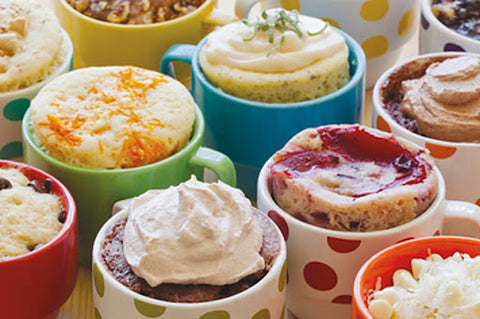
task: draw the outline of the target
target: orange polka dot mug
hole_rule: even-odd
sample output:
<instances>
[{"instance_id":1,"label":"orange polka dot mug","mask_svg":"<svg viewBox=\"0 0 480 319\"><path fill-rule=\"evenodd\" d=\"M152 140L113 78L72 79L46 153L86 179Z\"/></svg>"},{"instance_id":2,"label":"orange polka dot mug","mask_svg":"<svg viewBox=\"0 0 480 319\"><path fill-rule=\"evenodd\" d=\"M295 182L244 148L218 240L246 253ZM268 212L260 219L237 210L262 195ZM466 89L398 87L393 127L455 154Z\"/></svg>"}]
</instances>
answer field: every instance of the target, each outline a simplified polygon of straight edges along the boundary
<instances>
[{"instance_id":1,"label":"orange polka dot mug","mask_svg":"<svg viewBox=\"0 0 480 319\"><path fill-rule=\"evenodd\" d=\"M166 301L147 296L148 292L140 293L134 291L118 281L107 267L101 254L103 253L102 243L112 227L128 216L130 199L117 202L113 209L114 214L104 225L98 233L93 246L92 271L93 281L93 291L95 318L110 319L124 318L135 319L153 318L172 319L188 318L203 319L227 319L231 318L260 319L277 319L284 318L286 288L286 246L279 229L273 225L276 234L280 240L280 248L277 256L271 267L263 278L252 286L238 293L217 300L198 302L178 302ZM124 274L129 272L123 268L119 271ZM110 256L117 257L115 250ZM193 233L191 239L199 238ZM271 222L268 218L264 220ZM196 245L192 241L192 246ZM196 259L192 255L192 260Z\"/></svg>"},{"instance_id":2,"label":"orange polka dot mug","mask_svg":"<svg viewBox=\"0 0 480 319\"><path fill-rule=\"evenodd\" d=\"M443 59L468 55L468 53L456 52L439 52L419 56L392 67L381 76L373 89L372 102L372 120L373 126L381 130L389 132L407 139L419 145L428 149L436 164L445 178L446 184L446 199L466 201L480 205L480 167L478 163L480 159L480 142L454 142L435 138L427 137L409 130L397 122L387 108L390 104L388 96L395 95L394 91L400 89L401 83L397 79L406 80L414 76L413 70L421 70L432 63L432 59ZM448 222L444 231L448 234L454 234L460 228L464 231L469 228L469 234L474 234L475 230L471 228L469 224L458 222ZM447 106L447 113L449 109L455 110L456 105ZM458 96L466 96L468 92L464 92ZM476 113L480 112L477 101ZM460 131L459 125L455 130ZM405 76L399 75L401 71ZM395 76L397 80L392 80ZM408 75L411 71L412 75Z\"/></svg>"},{"instance_id":3,"label":"orange polka dot mug","mask_svg":"<svg viewBox=\"0 0 480 319\"><path fill-rule=\"evenodd\" d=\"M321 18L352 36L362 47L367 57L366 88L372 87L380 75L388 68L399 60L403 51L405 43L415 34L420 18L420 0L324 0L320 1L316 0L236 0L236 14L241 17L245 16L250 9L256 9L280 7L290 10L296 9L303 14Z\"/></svg>"},{"instance_id":4,"label":"orange polka dot mug","mask_svg":"<svg viewBox=\"0 0 480 319\"><path fill-rule=\"evenodd\" d=\"M461 219L470 223L480 231L480 207L468 202L445 200L445 184L439 169L434 166L432 172L438 178L438 189L435 199L422 214L407 222L390 228L371 231L352 231L328 229L308 223L288 213L278 205L272 194L273 190L273 183L271 166L274 158L270 158L263 167L258 178L258 187L257 202L259 209L273 219L283 233L287 246L287 271L288 275L286 305L288 311L298 318L307 319L325 318L346 319L351 317L352 290L355 276L363 264L373 255L387 246L410 239L442 234L443 223L455 219ZM305 155L292 152L296 154L286 161L304 173L309 171L321 162L312 159L312 151ZM301 161L307 159L313 166L304 166L294 160ZM334 178L324 177L332 183L323 188L334 188ZM305 201L311 203L311 192L305 192ZM337 202L324 196L323 199L333 205ZM369 153L375 146L367 146L363 150ZM371 201L372 210L378 206L378 202ZM311 215L318 214L319 218L326 213L314 211ZM322 179L323 174L318 174L314 177ZM338 201L345 199L341 196L337 196ZM279 162L285 159L280 155ZM288 174L297 174L287 170ZM400 204L392 201L393 205ZM358 178L358 174L352 178Z\"/></svg>"}]
</instances>

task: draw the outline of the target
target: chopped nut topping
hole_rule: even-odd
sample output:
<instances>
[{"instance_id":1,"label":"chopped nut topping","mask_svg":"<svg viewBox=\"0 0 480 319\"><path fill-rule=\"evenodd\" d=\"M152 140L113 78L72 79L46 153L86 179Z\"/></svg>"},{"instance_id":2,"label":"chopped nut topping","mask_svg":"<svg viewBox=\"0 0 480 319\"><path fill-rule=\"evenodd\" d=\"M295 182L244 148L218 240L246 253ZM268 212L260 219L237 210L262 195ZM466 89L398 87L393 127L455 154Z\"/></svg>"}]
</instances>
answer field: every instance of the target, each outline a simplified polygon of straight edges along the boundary
<instances>
[{"instance_id":1,"label":"chopped nut topping","mask_svg":"<svg viewBox=\"0 0 480 319\"><path fill-rule=\"evenodd\" d=\"M15 32L23 37L24 35L25 37L25 30L26 22L25 18L18 17L16 18L10 22L10 30Z\"/></svg>"},{"instance_id":2,"label":"chopped nut topping","mask_svg":"<svg viewBox=\"0 0 480 319\"><path fill-rule=\"evenodd\" d=\"M7 53L5 54L10 56L13 55L16 49L17 45L17 40L18 38L16 34L12 32L8 32L10 33L6 33L0 34L0 50L1 50Z\"/></svg>"},{"instance_id":3,"label":"chopped nut topping","mask_svg":"<svg viewBox=\"0 0 480 319\"><path fill-rule=\"evenodd\" d=\"M121 3L120 3L115 9L108 14L107 19L109 22L116 23L121 23L127 20L130 10L130 3L126 1Z\"/></svg>"},{"instance_id":4,"label":"chopped nut topping","mask_svg":"<svg viewBox=\"0 0 480 319\"><path fill-rule=\"evenodd\" d=\"M70 0L69 2L73 8L80 12L82 12L88 9L90 5L90 0Z\"/></svg>"}]
</instances>

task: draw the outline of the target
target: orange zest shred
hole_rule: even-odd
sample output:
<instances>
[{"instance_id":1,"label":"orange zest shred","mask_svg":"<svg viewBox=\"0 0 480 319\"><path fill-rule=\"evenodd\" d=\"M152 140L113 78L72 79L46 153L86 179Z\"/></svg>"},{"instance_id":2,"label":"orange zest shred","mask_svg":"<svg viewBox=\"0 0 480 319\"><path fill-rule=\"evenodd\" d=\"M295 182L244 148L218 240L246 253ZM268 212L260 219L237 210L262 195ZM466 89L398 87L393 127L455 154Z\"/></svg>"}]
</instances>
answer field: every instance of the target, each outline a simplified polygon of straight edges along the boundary
<instances>
[{"instance_id":1,"label":"orange zest shred","mask_svg":"<svg viewBox=\"0 0 480 319\"><path fill-rule=\"evenodd\" d=\"M78 146L82 142L82 138L74 134L74 130L69 128L65 124L65 118L62 119L58 117L48 114L47 117L49 123L39 123L43 126L47 126L51 131L55 133L58 138L62 138L64 140L69 144L74 146Z\"/></svg>"},{"instance_id":2,"label":"orange zest shred","mask_svg":"<svg viewBox=\"0 0 480 319\"><path fill-rule=\"evenodd\" d=\"M166 157L170 155L164 143L154 139L149 136L137 131L130 131L126 137L120 155L119 160L122 161L121 166L125 168L138 166L147 164ZM124 162L125 158L129 161Z\"/></svg>"}]
</instances>

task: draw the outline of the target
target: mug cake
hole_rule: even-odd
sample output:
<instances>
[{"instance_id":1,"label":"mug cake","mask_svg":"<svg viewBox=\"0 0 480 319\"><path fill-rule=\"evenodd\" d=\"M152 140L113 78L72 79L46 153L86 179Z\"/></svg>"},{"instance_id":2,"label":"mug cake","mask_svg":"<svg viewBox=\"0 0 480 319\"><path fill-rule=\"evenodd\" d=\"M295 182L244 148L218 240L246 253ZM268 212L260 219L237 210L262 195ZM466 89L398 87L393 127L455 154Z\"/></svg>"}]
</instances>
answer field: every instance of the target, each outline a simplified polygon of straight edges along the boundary
<instances>
[{"instance_id":1,"label":"mug cake","mask_svg":"<svg viewBox=\"0 0 480 319\"><path fill-rule=\"evenodd\" d=\"M307 223L324 228L343 231L373 231L391 228L411 221L428 209L437 196L438 182L433 166L433 162L422 148L411 142L377 130L357 125L328 125L315 128L309 128L297 134L280 150L275 153L269 166L269 178L268 182L274 201L286 212Z\"/></svg>"},{"instance_id":2,"label":"mug cake","mask_svg":"<svg viewBox=\"0 0 480 319\"><path fill-rule=\"evenodd\" d=\"M343 36L321 19L300 15L296 11L272 10L264 11L259 18L230 24L223 27L209 35L207 41L199 53L200 66L208 81L226 93L245 99L262 102L281 103L296 102L314 99L336 91L350 80L348 57L349 51Z\"/></svg>"},{"instance_id":3,"label":"mug cake","mask_svg":"<svg viewBox=\"0 0 480 319\"><path fill-rule=\"evenodd\" d=\"M195 103L189 92L180 82L157 72L131 66L113 66L111 67L94 67L75 70L57 78L42 89L31 103L31 121L35 142L51 156L61 161L81 167L111 169L137 167L153 163L168 157L183 148L191 137L195 115Z\"/></svg>"}]
</instances>

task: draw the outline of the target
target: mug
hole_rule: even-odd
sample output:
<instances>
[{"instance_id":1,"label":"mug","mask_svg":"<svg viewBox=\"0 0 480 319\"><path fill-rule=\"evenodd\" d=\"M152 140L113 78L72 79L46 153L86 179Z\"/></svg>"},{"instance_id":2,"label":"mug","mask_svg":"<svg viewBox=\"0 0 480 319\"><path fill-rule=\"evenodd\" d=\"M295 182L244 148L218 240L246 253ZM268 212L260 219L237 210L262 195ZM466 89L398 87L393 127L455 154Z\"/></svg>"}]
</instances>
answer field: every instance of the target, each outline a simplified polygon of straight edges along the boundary
<instances>
[{"instance_id":1,"label":"mug","mask_svg":"<svg viewBox=\"0 0 480 319\"><path fill-rule=\"evenodd\" d=\"M472 258L478 257L480 250L480 240L474 238L451 236L441 236L437 237L428 237L411 240L387 247L370 258L361 268L355 278L353 291L352 314L352 319L373 319L368 309L368 299L369 292L387 287L392 285L392 276L395 271L399 269L406 269L411 271L411 259L416 258L426 259L430 254L437 254L444 258L451 257L454 253L467 254Z\"/></svg>"},{"instance_id":2,"label":"mug","mask_svg":"<svg viewBox=\"0 0 480 319\"><path fill-rule=\"evenodd\" d=\"M383 94L385 90L383 86L391 73L400 70L413 61L420 63L427 62L432 57L453 57L462 55L467 53L455 52L438 52L419 56L406 61L399 65L393 66L380 77L373 90L372 95L372 122L374 127L384 131L389 132L409 140L430 151L430 155L434 158L436 164L444 176L447 186L446 197L449 199L466 201L480 205L480 188L477 183L480 178L480 167L475 159L480 158L480 143L452 142L426 137L412 132L403 127L392 118L383 106ZM472 228L468 223L454 222L447 224L445 231L448 234L454 234L458 232L457 228L470 228L467 234L474 235L476 230Z\"/></svg>"},{"instance_id":3,"label":"mug","mask_svg":"<svg viewBox=\"0 0 480 319\"><path fill-rule=\"evenodd\" d=\"M397 63L401 57L404 45L414 36L417 29L420 15L420 0L319 0L236 0L236 12L241 17L247 15L250 9L256 9L255 4L261 2L264 8L282 7L289 10L295 9L303 14L317 17L344 31L354 38L360 44L366 55L367 60L366 87L371 88L382 73L393 64Z\"/></svg>"},{"instance_id":4,"label":"mug","mask_svg":"<svg viewBox=\"0 0 480 319\"><path fill-rule=\"evenodd\" d=\"M189 45L175 45L166 52L161 63L161 72L172 75L171 62L176 61L182 61L192 65L192 95L204 114L207 128L205 133L206 145L226 154L234 163L237 171L238 181L238 187L243 190L249 198L255 199L256 193L256 183L259 171L265 160L294 135L299 131L305 128L324 124L345 123L359 123L362 119L365 89L364 89L365 55L356 41L345 33L339 30L346 40L349 51L349 59L351 78L348 83L336 91L319 98L305 101L290 103L267 103L248 100L228 94L209 83L201 69L198 58L199 52L206 42L208 37L204 38L197 46Z\"/></svg>"},{"instance_id":5,"label":"mug","mask_svg":"<svg viewBox=\"0 0 480 319\"><path fill-rule=\"evenodd\" d=\"M480 41L460 34L444 25L443 23L439 21L432 11L432 0L421 0L421 26L419 34L419 51L421 55L429 53L454 51L465 52L469 52L480 53Z\"/></svg>"},{"instance_id":6,"label":"mug","mask_svg":"<svg viewBox=\"0 0 480 319\"><path fill-rule=\"evenodd\" d=\"M55 177L35 167L14 161L0 160L0 168L13 168L18 170L31 180L45 181L50 178L52 193L58 196L66 213L66 217L63 226L57 235L46 244L26 254L2 259L0 261L0 279L2 283L0 290L0 304L2 317L7 318L29 319L33 318L50 319L57 318L60 308L67 300L74 290L77 277L78 263L77 211L74 199L68 189Z\"/></svg>"},{"instance_id":7,"label":"mug","mask_svg":"<svg viewBox=\"0 0 480 319\"><path fill-rule=\"evenodd\" d=\"M471 223L480 230L480 207L467 202L445 200L445 183L439 170L435 166L434 171L439 181L436 199L424 213L411 221L389 229L366 232L351 232L326 229L309 224L298 219L289 214L279 207L273 199L268 186L269 171L268 167L274 161L270 158L263 167L258 178L258 193L257 200L258 208L272 218L282 231L287 244L288 259L287 264L288 277L286 305L289 311L299 318L305 319L324 318L351 318L352 289L355 276L365 261L377 252L390 245L413 238L438 235L442 234L442 226L446 221L462 219Z\"/></svg>"},{"instance_id":8,"label":"mug","mask_svg":"<svg viewBox=\"0 0 480 319\"><path fill-rule=\"evenodd\" d=\"M133 291L116 280L105 266L100 255L101 243L105 237L106 233L116 222L127 217L128 211L124 202L121 210L108 220L98 233L93 249L93 259L92 270L93 293L96 317L107 319L122 318L137 319L162 317L166 319L193 318L209 319L246 318L260 319L265 318L284 318L284 312L286 277L286 248L279 230L275 227L281 242L280 250L270 270L260 281L243 291L228 297L212 301L187 303L165 301L145 296Z\"/></svg>"},{"instance_id":9,"label":"mug","mask_svg":"<svg viewBox=\"0 0 480 319\"><path fill-rule=\"evenodd\" d=\"M40 89L53 79L60 75L69 71L72 67L73 49L72 43L66 32L62 30L64 40L68 45L68 50L63 62L54 73L42 81L31 86L15 91L0 93L0 158L7 159L21 159L23 154L22 147L21 122L26 110L30 107L30 102L36 95Z\"/></svg>"},{"instance_id":10,"label":"mug","mask_svg":"<svg viewBox=\"0 0 480 319\"><path fill-rule=\"evenodd\" d=\"M170 46L177 43L188 43L195 44L199 42L201 38L211 31L216 24L224 24L234 19L215 9L215 0L207 0L198 8L192 12L181 17L163 22L147 24L119 24L101 21L87 16L79 12L64 0L54 0L55 11L63 27L71 37L74 44L74 68L93 66L122 65L133 65L154 70L159 70L161 58ZM188 69L178 65L181 70L180 77L188 76Z\"/></svg>"},{"instance_id":11,"label":"mug","mask_svg":"<svg viewBox=\"0 0 480 319\"><path fill-rule=\"evenodd\" d=\"M229 158L219 152L203 147L204 119L199 109L197 107L194 127L191 139L184 148L167 158L152 164L132 168L118 169L96 169L80 167L66 163L52 157L36 144L32 135L31 112L27 111L23 121L22 131L24 140L24 158L25 162L43 169L53 174L63 181L72 193L76 200L78 209L80 252L80 263L89 266L91 259L91 250L95 236L105 221L110 217L113 204L122 199L133 197L153 188L166 188L180 183L189 179L192 173L202 180L204 167L210 169L217 175L219 179L230 185L235 186L236 182L235 168Z\"/></svg>"}]
</instances>

